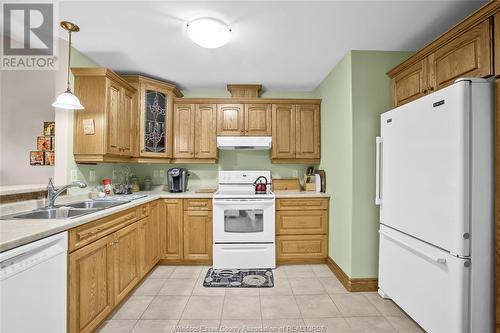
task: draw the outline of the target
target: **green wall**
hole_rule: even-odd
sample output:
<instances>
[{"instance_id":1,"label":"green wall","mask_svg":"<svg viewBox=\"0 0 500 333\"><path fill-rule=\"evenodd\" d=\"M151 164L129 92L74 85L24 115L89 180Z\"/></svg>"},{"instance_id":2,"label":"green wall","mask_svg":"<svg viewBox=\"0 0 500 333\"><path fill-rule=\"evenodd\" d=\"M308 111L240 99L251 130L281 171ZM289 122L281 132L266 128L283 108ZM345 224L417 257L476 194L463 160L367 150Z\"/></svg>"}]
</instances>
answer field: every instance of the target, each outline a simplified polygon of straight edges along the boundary
<instances>
[{"instance_id":1,"label":"green wall","mask_svg":"<svg viewBox=\"0 0 500 333\"><path fill-rule=\"evenodd\" d=\"M330 204L330 231L329 256L352 278L363 278L378 277L378 207L374 204L375 190L375 138L379 133L379 115L391 108L391 84L386 72L409 57L413 53L407 52L367 51L349 51L315 90L318 97L323 99L322 106L322 159L320 167L326 170L328 183L327 188L332 197Z\"/></svg>"}]
</instances>

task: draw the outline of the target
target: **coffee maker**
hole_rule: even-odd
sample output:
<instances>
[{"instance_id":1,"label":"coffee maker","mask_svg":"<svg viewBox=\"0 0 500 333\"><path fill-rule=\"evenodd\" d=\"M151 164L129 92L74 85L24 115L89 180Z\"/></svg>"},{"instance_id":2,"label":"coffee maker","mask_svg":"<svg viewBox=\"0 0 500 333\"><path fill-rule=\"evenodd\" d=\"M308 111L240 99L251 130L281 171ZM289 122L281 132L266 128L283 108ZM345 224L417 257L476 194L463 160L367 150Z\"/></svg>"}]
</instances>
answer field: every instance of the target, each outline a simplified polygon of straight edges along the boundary
<instances>
[{"instance_id":1,"label":"coffee maker","mask_svg":"<svg viewBox=\"0 0 500 333\"><path fill-rule=\"evenodd\" d=\"M183 168L172 168L167 171L167 178L165 188L165 190L171 192L175 193L182 192L186 192L187 188L188 178L188 173L187 169Z\"/></svg>"}]
</instances>

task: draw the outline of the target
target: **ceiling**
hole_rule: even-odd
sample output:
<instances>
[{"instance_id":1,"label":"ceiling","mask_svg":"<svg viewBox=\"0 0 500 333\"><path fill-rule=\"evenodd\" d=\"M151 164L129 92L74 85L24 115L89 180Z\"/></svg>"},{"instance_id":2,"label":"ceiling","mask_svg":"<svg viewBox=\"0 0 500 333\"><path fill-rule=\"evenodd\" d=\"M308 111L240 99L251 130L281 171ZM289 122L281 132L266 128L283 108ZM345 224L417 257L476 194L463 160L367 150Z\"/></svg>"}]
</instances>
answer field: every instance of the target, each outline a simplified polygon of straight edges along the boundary
<instances>
[{"instance_id":1,"label":"ceiling","mask_svg":"<svg viewBox=\"0 0 500 333\"><path fill-rule=\"evenodd\" d=\"M142 73L173 82L185 89L224 89L227 83L262 83L267 90L292 91L311 91L317 86L348 50L417 50L485 3L481 1L244 1L95 1L66 1L59 4L60 18L77 23L82 30L73 37L74 46L102 66L109 67L119 72ZM226 45L217 49L205 49L191 42L185 30L186 21L205 16L215 17L228 23L232 29L232 40Z\"/></svg>"}]
</instances>

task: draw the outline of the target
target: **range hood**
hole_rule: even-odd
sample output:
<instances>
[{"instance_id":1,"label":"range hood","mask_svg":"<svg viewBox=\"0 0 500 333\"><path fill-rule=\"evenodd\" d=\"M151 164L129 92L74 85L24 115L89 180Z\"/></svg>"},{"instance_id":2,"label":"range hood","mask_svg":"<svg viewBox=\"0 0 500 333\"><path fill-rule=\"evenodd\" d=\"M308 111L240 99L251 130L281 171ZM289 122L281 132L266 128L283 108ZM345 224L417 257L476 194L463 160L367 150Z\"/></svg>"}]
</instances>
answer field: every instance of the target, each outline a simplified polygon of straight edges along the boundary
<instances>
[{"instance_id":1,"label":"range hood","mask_svg":"<svg viewBox=\"0 0 500 333\"><path fill-rule=\"evenodd\" d=\"M239 136L217 136L217 148L224 150L269 150L271 147L272 138L269 136L261 137Z\"/></svg>"}]
</instances>

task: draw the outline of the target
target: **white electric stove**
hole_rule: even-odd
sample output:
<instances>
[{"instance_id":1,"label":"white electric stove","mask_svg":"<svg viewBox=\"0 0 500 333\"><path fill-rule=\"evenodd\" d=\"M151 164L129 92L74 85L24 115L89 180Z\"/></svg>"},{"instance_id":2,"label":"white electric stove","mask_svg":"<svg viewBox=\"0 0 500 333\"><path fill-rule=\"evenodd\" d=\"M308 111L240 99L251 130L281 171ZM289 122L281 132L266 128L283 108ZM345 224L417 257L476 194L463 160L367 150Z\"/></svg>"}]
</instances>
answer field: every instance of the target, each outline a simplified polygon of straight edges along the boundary
<instances>
[{"instance_id":1,"label":"white electric stove","mask_svg":"<svg viewBox=\"0 0 500 333\"><path fill-rule=\"evenodd\" d=\"M272 177L270 171L219 171L218 189L213 198L213 269L275 268L275 196L270 190L269 185L266 194L256 194L253 184L258 177L263 176L270 182Z\"/></svg>"}]
</instances>

